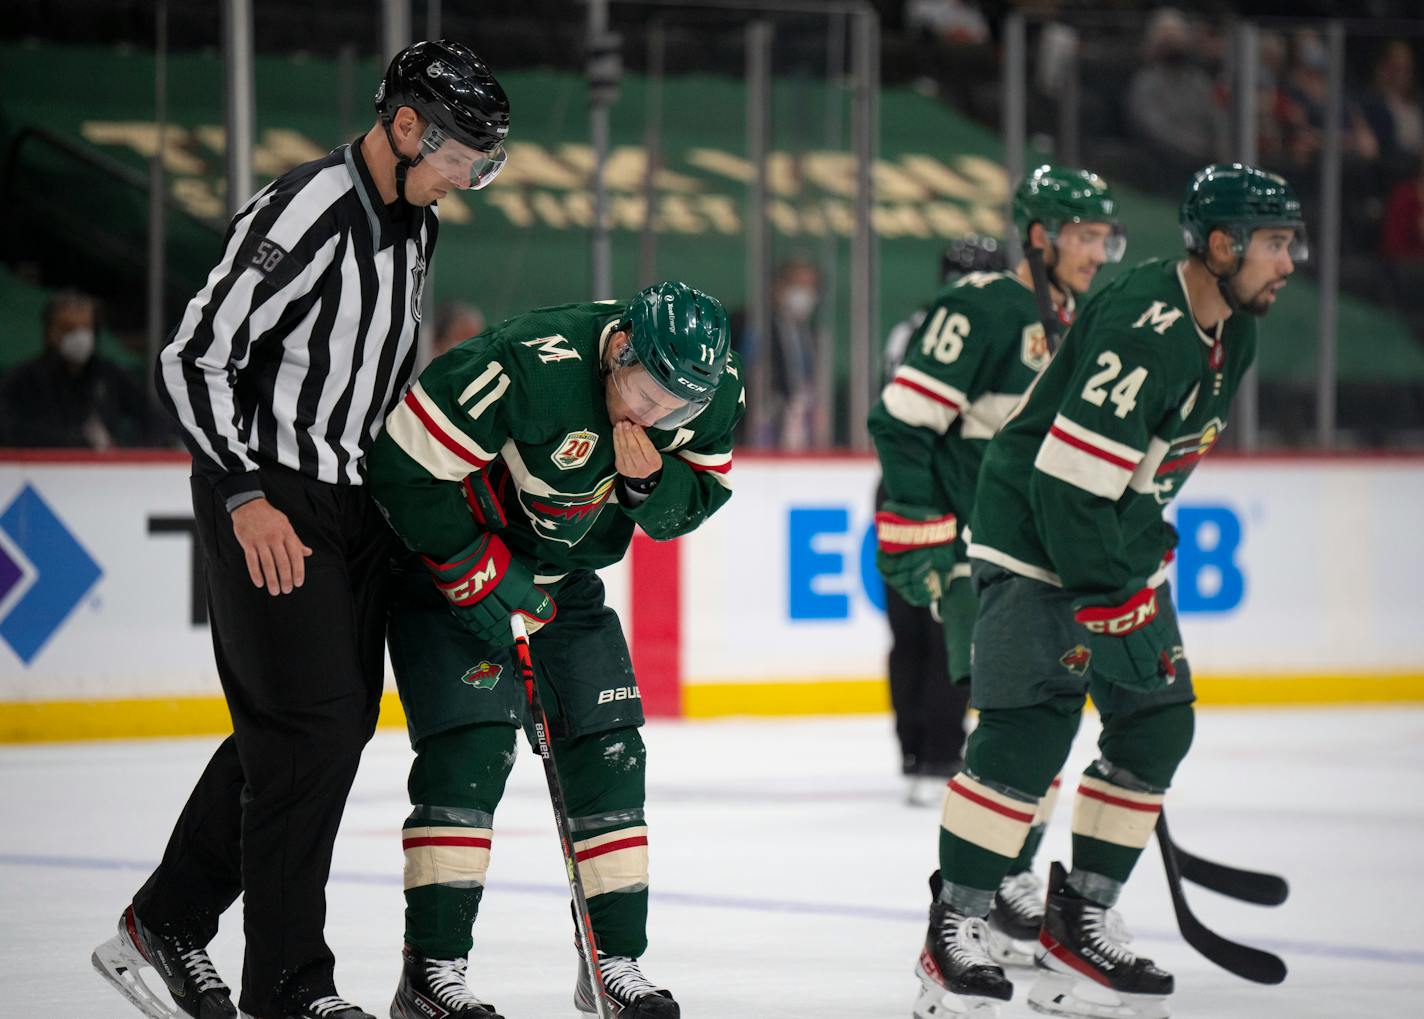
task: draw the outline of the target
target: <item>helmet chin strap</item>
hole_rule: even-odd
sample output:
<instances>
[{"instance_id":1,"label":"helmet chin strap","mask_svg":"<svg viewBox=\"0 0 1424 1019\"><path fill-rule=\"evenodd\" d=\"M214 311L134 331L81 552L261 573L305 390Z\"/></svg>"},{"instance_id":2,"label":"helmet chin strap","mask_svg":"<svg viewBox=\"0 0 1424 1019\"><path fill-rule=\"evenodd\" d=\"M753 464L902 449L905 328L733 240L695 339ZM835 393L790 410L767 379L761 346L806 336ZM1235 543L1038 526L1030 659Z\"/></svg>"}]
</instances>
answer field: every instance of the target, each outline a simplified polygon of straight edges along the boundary
<instances>
[{"instance_id":1,"label":"helmet chin strap","mask_svg":"<svg viewBox=\"0 0 1424 1019\"><path fill-rule=\"evenodd\" d=\"M1058 274L1058 269L1061 264L1061 255L1055 233L1054 239L1050 241L1049 248L1053 254L1053 262L1049 265L1045 257L1045 265L1050 283L1055 288L1063 299L1064 307L1068 302L1071 290Z\"/></svg>"},{"instance_id":2,"label":"helmet chin strap","mask_svg":"<svg viewBox=\"0 0 1424 1019\"><path fill-rule=\"evenodd\" d=\"M392 153L396 160L395 177L397 196L400 201L406 202L405 186L406 176L409 169L423 160L423 153L414 158L403 155L398 149L393 136L391 124L391 118L383 116L381 122Z\"/></svg>"},{"instance_id":3,"label":"helmet chin strap","mask_svg":"<svg viewBox=\"0 0 1424 1019\"><path fill-rule=\"evenodd\" d=\"M1244 257L1237 255L1230 271L1224 274L1218 273L1211 269L1209 262L1204 257L1203 265L1216 281L1218 290L1230 310L1234 314L1242 311L1243 307L1234 294L1229 284L1231 280L1240 272L1244 262Z\"/></svg>"}]
</instances>

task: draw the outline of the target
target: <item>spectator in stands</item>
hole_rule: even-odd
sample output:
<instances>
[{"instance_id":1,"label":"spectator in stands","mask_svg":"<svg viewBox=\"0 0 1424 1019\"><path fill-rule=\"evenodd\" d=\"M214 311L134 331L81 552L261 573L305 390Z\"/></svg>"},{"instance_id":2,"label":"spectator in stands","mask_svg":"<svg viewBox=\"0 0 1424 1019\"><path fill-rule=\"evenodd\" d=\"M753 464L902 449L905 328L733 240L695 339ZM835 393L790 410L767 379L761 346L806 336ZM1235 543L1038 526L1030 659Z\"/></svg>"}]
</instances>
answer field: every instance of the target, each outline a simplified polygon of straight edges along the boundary
<instances>
[{"instance_id":1,"label":"spectator in stands","mask_svg":"<svg viewBox=\"0 0 1424 1019\"><path fill-rule=\"evenodd\" d=\"M1135 73L1129 86L1127 110L1133 132L1155 150L1155 154L1195 166L1223 155L1227 147L1227 118L1210 75L1200 62L1199 41L1190 21L1178 10L1166 6L1154 12L1147 25L1143 47L1144 64Z\"/></svg>"},{"instance_id":2,"label":"spectator in stands","mask_svg":"<svg viewBox=\"0 0 1424 1019\"><path fill-rule=\"evenodd\" d=\"M1283 34L1272 31L1262 31L1259 36L1259 63L1257 71L1257 147L1262 162L1268 165L1279 163L1286 146L1286 138L1290 127L1287 102L1283 91L1287 65L1288 46Z\"/></svg>"},{"instance_id":3,"label":"spectator in stands","mask_svg":"<svg viewBox=\"0 0 1424 1019\"><path fill-rule=\"evenodd\" d=\"M121 366L95 351L99 311L93 298L74 289L56 292L46 304L42 314L42 351L39 356L12 369L0 384L0 446L40 448L85 448L101 451L117 446L138 446L153 443L161 431L144 390Z\"/></svg>"},{"instance_id":4,"label":"spectator in stands","mask_svg":"<svg viewBox=\"0 0 1424 1019\"><path fill-rule=\"evenodd\" d=\"M1296 32L1293 42L1293 60L1284 90L1287 107L1285 115L1288 127L1287 151L1296 164L1312 163L1317 157L1322 144L1328 88L1329 54L1320 34L1311 28ZM1356 103L1346 97L1342 114L1342 151L1344 156L1367 160L1374 160L1380 154L1377 140Z\"/></svg>"},{"instance_id":5,"label":"spectator in stands","mask_svg":"<svg viewBox=\"0 0 1424 1019\"><path fill-rule=\"evenodd\" d=\"M431 344L431 358L437 357L466 340L484 331L485 317L479 308L463 302L447 301L437 306L434 322L434 334Z\"/></svg>"},{"instance_id":6,"label":"spectator in stands","mask_svg":"<svg viewBox=\"0 0 1424 1019\"><path fill-rule=\"evenodd\" d=\"M1384 264L1384 276L1392 290L1389 303L1409 316L1418 336L1424 341L1424 157L1415 156L1411 175L1396 185L1389 197L1384 213L1381 238L1381 252Z\"/></svg>"},{"instance_id":7,"label":"spectator in stands","mask_svg":"<svg viewBox=\"0 0 1424 1019\"><path fill-rule=\"evenodd\" d=\"M1424 161L1416 157L1412 175L1398 184L1389 197L1384 216L1381 247L1381 254L1390 262L1412 262L1424 267L1424 172L1420 172Z\"/></svg>"},{"instance_id":8,"label":"spectator in stands","mask_svg":"<svg viewBox=\"0 0 1424 1019\"><path fill-rule=\"evenodd\" d=\"M792 258L779 265L773 282L770 339L755 335L744 311L733 316L733 344L746 361L748 372L767 372L766 406L753 413L756 421L750 445L801 451L814 444L820 415L824 413L817 398L816 374L820 337L813 317L821 296L822 279L819 267L804 258Z\"/></svg>"},{"instance_id":9,"label":"spectator in stands","mask_svg":"<svg viewBox=\"0 0 1424 1019\"><path fill-rule=\"evenodd\" d=\"M1408 42L1394 39L1383 47L1375 65L1371 90L1363 106L1364 117L1379 143L1381 155L1389 165L1397 169L1401 162L1424 152L1424 112L1421 108L1414 80L1414 53Z\"/></svg>"}]
</instances>

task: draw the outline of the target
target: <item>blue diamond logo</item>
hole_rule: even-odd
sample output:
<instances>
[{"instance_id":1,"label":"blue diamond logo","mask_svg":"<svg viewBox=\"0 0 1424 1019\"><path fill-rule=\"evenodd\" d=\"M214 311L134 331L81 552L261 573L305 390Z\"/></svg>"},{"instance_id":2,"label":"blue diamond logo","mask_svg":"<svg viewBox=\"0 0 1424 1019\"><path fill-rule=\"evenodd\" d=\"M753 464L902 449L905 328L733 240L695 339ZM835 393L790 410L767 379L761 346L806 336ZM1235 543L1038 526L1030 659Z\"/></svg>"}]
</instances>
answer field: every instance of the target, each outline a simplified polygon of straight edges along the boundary
<instances>
[{"instance_id":1,"label":"blue diamond logo","mask_svg":"<svg viewBox=\"0 0 1424 1019\"><path fill-rule=\"evenodd\" d=\"M0 623L0 636L26 665L30 664L102 575L102 569L78 542L34 488L27 484L0 516L0 600L0 605L9 605Z\"/></svg>"}]
</instances>

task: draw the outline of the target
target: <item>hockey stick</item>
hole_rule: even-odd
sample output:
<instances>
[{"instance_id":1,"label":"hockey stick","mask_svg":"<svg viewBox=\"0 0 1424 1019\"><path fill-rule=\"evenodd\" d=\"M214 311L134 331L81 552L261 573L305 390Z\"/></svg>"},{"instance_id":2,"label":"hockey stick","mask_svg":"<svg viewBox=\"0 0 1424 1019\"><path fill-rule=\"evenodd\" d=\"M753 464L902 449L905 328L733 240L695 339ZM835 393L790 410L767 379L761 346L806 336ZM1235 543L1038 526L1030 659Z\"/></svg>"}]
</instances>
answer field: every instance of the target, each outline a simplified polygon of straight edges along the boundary
<instances>
[{"instance_id":1,"label":"hockey stick","mask_svg":"<svg viewBox=\"0 0 1424 1019\"><path fill-rule=\"evenodd\" d=\"M1235 868L1198 857L1174 843L1173 847L1183 879L1200 886L1237 900L1265 906L1276 906L1285 902L1289 894L1289 885L1284 878L1274 874Z\"/></svg>"},{"instance_id":2,"label":"hockey stick","mask_svg":"<svg viewBox=\"0 0 1424 1019\"><path fill-rule=\"evenodd\" d=\"M1029 267L1040 320L1045 332L1045 340L1049 354L1055 353L1058 347L1061 321L1052 304L1051 287L1042 249L1032 245L1027 245L1023 254Z\"/></svg>"},{"instance_id":3,"label":"hockey stick","mask_svg":"<svg viewBox=\"0 0 1424 1019\"><path fill-rule=\"evenodd\" d=\"M1261 984L1280 984L1287 974L1286 964L1279 957L1265 951L1231 941L1215 933L1200 922L1191 911L1182 889L1182 874L1163 811L1158 818L1156 832L1179 929L1188 944L1211 962L1244 979Z\"/></svg>"},{"instance_id":4,"label":"hockey stick","mask_svg":"<svg viewBox=\"0 0 1424 1019\"><path fill-rule=\"evenodd\" d=\"M550 741L548 720L538 691L528 635L522 615L515 613L510 616L511 629L534 728L536 748L542 759L574 906L578 943L589 971L591 986L599 1019L612 1019L612 1012L602 981L590 912L578 866L562 784L557 772Z\"/></svg>"}]
</instances>

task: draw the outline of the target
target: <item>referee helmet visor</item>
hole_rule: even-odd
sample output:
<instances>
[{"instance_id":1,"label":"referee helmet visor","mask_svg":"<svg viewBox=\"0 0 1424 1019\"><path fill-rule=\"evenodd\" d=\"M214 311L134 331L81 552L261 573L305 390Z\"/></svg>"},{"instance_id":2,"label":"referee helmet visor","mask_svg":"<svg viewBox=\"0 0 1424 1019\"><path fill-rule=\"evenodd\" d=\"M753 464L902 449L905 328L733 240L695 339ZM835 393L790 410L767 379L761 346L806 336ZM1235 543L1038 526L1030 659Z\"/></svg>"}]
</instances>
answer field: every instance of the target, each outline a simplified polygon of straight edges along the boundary
<instances>
[{"instance_id":1,"label":"referee helmet visor","mask_svg":"<svg viewBox=\"0 0 1424 1019\"><path fill-rule=\"evenodd\" d=\"M507 157L503 144L498 142L488 149L477 149L453 138L437 124L429 123L422 134L420 145L421 159L457 188L479 190L490 184L504 167Z\"/></svg>"}]
</instances>

